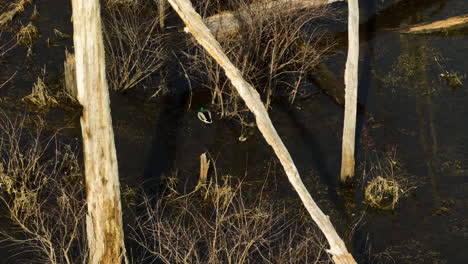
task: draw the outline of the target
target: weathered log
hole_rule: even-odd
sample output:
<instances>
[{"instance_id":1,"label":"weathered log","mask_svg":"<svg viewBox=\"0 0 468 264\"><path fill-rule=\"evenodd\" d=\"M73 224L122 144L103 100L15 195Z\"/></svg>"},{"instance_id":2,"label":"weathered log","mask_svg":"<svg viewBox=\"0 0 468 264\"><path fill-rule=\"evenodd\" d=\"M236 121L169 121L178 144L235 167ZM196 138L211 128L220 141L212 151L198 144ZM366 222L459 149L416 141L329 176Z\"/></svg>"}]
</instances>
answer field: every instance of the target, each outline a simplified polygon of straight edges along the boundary
<instances>
[{"instance_id":1,"label":"weathered log","mask_svg":"<svg viewBox=\"0 0 468 264\"><path fill-rule=\"evenodd\" d=\"M86 218L87 237L89 250L89 259L87 263L93 264L104 263L110 263L121 264L125 254L124 238L122 224L120 189L118 170L110 110L110 102L105 70L105 63L99 0L72 0L75 58L76 64L77 98L82 107L81 125L83 141L83 146L86 183L87 203L88 212Z\"/></svg>"},{"instance_id":2,"label":"weathered log","mask_svg":"<svg viewBox=\"0 0 468 264\"><path fill-rule=\"evenodd\" d=\"M443 32L449 30L459 29L461 28L468 27L468 14L463 16L457 16L446 19L428 23L419 24L404 28L397 30L401 33L410 34L425 34Z\"/></svg>"},{"instance_id":3,"label":"weathered log","mask_svg":"<svg viewBox=\"0 0 468 264\"><path fill-rule=\"evenodd\" d=\"M343 183L349 178L353 178L354 174L355 160L354 161L355 143L356 120L357 108L358 72L359 50L359 11L358 0L348 0L348 7L349 12L348 19L348 36L349 42L348 47L348 54L345 72L345 107L342 146L342 151L341 174L340 178Z\"/></svg>"},{"instance_id":4,"label":"weathered log","mask_svg":"<svg viewBox=\"0 0 468 264\"><path fill-rule=\"evenodd\" d=\"M253 20L266 20L279 13L286 13L305 8L313 8L333 3L333 2L346 1L347 0L278 0L276 1L272 1L256 3L247 6L239 10L229 12L225 12L208 17L204 21L207 26L210 30L212 34L218 38L221 38L238 33L243 24L247 23Z\"/></svg>"},{"instance_id":5,"label":"weathered log","mask_svg":"<svg viewBox=\"0 0 468 264\"><path fill-rule=\"evenodd\" d=\"M299 195L304 205L313 219L324 234L328 241L330 246L329 253L333 255L334 263L356 263L353 258L348 252L344 243L335 230L328 216L323 213L314 201L302 181L298 171L289 153L278 134L273 125L257 91L248 83L243 78L241 73L232 63L226 55L220 45L203 22L201 17L193 8L190 0L169 0L170 4L179 15L186 25L193 36L199 43L220 65L224 69L225 73L244 101L249 109L254 113L258 127L265 139L272 147L280 161L287 175L289 180Z\"/></svg>"},{"instance_id":6,"label":"weathered log","mask_svg":"<svg viewBox=\"0 0 468 264\"><path fill-rule=\"evenodd\" d=\"M0 28L2 27L12 20L18 13L23 11L26 4L31 3L31 0L19 0L14 3L11 4L11 9L8 11L0 15Z\"/></svg>"}]
</instances>

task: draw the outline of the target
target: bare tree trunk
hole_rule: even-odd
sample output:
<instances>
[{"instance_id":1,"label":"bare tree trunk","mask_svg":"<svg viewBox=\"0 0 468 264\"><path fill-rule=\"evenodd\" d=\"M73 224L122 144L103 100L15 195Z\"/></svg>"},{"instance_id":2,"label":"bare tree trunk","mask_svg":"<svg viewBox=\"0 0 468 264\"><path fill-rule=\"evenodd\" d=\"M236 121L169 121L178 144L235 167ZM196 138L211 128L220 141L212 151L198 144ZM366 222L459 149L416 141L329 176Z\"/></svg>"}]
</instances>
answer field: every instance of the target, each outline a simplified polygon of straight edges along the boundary
<instances>
[{"instance_id":1,"label":"bare tree trunk","mask_svg":"<svg viewBox=\"0 0 468 264\"><path fill-rule=\"evenodd\" d=\"M356 123L357 101L358 77L359 44L359 13L358 0L349 0L348 3L349 14L348 19L348 36L349 42L348 55L345 73L345 108L343 134L342 145L342 153L341 174L340 178L343 183L349 178L354 177L355 161L354 157L355 147L355 137Z\"/></svg>"},{"instance_id":2,"label":"bare tree trunk","mask_svg":"<svg viewBox=\"0 0 468 264\"><path fill-rule=\"evenodd\" d=\"M287 175L289 180L298 193L304 205L313 219L324 234L330 245L329 253L333 255L333 260L337 263L356 263L350 253L349 254L344 243L338 235L328 217L320 209L314 201L304 185L300 177L297 169L288 151L281 140L273 125L257 91L248 83L244 80L241 73L232 63L228 58L217 41L203 22L201 17L193 8L189 0L169 0L169 2L185 23L191 33L195 38L220 65L224 69L227 76L245 102L249 109L254 113L258 127L266 140L272 147L280 161Z\"/></svg>"},{"instance_id":3,"label":"bare tree trunk","mask_svg":"<svg viewBox=\"0 0 468 264\"><path fill-rule=\"evenodd\" d=\"M83 107L81 122L86 180L87 202L88 211L86 220L89 251L89 264L105 263L120 264L125 255L124 238L122 224L120 193L120 188L110 109L110 104L105 71L104 49L102 37L99 0L72 0L77 89L77 99Z\"/></svg>"}]
</instances>

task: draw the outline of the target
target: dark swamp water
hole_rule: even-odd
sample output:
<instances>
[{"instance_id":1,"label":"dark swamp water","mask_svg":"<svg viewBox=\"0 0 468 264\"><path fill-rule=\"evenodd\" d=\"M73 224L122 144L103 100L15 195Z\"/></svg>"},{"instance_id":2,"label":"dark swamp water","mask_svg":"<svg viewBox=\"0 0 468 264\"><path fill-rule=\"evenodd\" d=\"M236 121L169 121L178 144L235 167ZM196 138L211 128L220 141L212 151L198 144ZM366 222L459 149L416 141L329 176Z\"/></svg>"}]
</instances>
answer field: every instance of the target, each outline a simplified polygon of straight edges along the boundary
<instances>
[{"instance_id":1,"label":"dark swamp water","mask_svg":"<svg viewBox=\"0 0 468 264\"><path fill-rule=\"evenodd\" d=\"M414 178L417 186L408 197L402 198L393 212L374 210L362 203L362 189L356 189L347 199L338 183L340 158L343 109L311 83L314 96L298 100L292 106L279 100L273 104L270 114L274 124L289 150L311 194L342 234L359 223L347 244L360 263L468 263L468 255L465 251L468 245L468 127L467 117L468 79L462 80L463 85L451 86L439 75L448 72L464 76L468 67L468 31L464 30L445 34L427 35L403 35L390 30L402 26L437 20L468 13L468 2L463 0L410 0L392 1L361 1L361 40L359 100L367 113L372 113L374 121L362 114L358 116L357 143L357 178L362 176L362 163L373 153L396 149L396 157L407 173ZM119 168L123 184L138 186L143 184L150 192L157 192L160 176L176 173L183 184L189 186L195 184L200 154L207 150L215 161L219 175L227 174L250 181L263 183L267 177L279 198L297 199L273 153L257 131L244 142L240 142L241 127L236 121L214 118L213 125L204 125L195 117L200 106L209 107L210 100L205 91L193 91L191 110L186 109L188 85L183 78L173 78L169 84L170 92L152 99L138 88L127 93L111 93L111 104ZM72 40L54 35L54 29L72 35L71 8L69 2L51 0L35 2L39 15L35 23L41 33L33 47L33 55L28 58L26 49L18 46L7 53L0 63L0 84L17 71L12 81L0 89L0 107L10 117L38 114L38 110L28 106L20 99L29 94L32 86L44 66L47 73L45 82L58 87L62 78L65 48L72 50ZM47 120L50 126L64 128L62 134L63 141L75 141L80 139L79 116L75 108L57 107L47 111ZM337 76L343 76L346 53L344 49L325 61ZM14 21L26 24L33 10L29 5ZM0 250L2 264L9 252ZM10 37L11 32L3 32L2 42ZM338 32L338 46L346 42ZM342 29L347 26L343 23L336 27Z\"/></svg>"}]
</instances>

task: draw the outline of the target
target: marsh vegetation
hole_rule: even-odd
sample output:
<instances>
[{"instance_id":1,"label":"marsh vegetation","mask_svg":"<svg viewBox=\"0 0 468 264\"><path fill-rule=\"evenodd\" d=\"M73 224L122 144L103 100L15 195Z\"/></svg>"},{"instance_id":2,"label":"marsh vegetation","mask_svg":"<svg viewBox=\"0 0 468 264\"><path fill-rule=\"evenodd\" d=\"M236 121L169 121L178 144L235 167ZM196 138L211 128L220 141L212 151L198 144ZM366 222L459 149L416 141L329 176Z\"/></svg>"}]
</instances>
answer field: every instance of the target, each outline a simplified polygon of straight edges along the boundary
<instances>
[{"instance_id":1,"label":"marsh vegetation","mask_svg":"<svg viewBox=\"0 0 468 264\"><path fill-rule=\"evenodd\" d=\"M419 24L422 20L448 13L446 6L424 9L435 4L412 4L405 17L384 18L386 7L399 1L379 1L369 6L377 29L368 24L361 48L369 51L360 57L363 89L359 95L368 115L358 115L356 179L350 186L338 185L339 150L342 110L327 94L327 82L316 81L324 67L341 83L344 52L339 32L345 23L344 3L285 12L278 10L268 13L248 8L263 1L241 0L193 0L194 6L204 19L238 10L252 18L243 22L235 34L218 35L218 40L229 58L258 92L304 177L306 186L336 226L359 263L464 263L467 257L457 251L467 240L466 216L467 128L463 121L466 114L466 55L462 51L467 44L466 31L430 36L399 35L393 24ZM256 132L255 119L216 61L184 31L183 24L165 1L105 0L102 5L107 80L110 88L122 193L124 231L129 263L331 263L326 241L297 199L271 151ZM70 4L52 0L37 2L19 0L12 4L0 0L0 253L7 263L84 263L88 256L86 232L86 195L79 119L81 112L73 93L64 89L77 81L72 78L65 80L64 75L73 75L74 69L63 70L64 60L72 60L73 45L70 18ZM199 155L206 152L210 162L199 185ZM196 115L209 109L211 123L200 123ZM467 10L467 4L446 1L460 10ZM61 11L47 11L56 4Z\"/></svg>"}]
</instances>

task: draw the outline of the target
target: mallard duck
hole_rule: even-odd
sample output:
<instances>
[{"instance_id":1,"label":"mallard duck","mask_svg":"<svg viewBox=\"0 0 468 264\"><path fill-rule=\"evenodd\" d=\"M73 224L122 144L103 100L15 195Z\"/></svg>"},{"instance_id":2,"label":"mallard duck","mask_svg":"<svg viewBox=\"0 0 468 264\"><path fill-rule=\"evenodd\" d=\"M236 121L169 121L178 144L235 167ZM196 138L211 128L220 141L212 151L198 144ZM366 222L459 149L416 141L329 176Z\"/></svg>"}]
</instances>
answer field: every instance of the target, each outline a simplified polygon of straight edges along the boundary
<instances>
[{"instance_id":1,"label":"mallard duck","mask_svg":"<svg viewBox=\"0 0 468 264\"><path fill-rule=\"evenodd\" d=\"M212 123L212 118L211 113L210 111L205 109L202 106L199 111L197 115L199 120L205 123L210 124Z\"/></svg>"}]
</instances>

